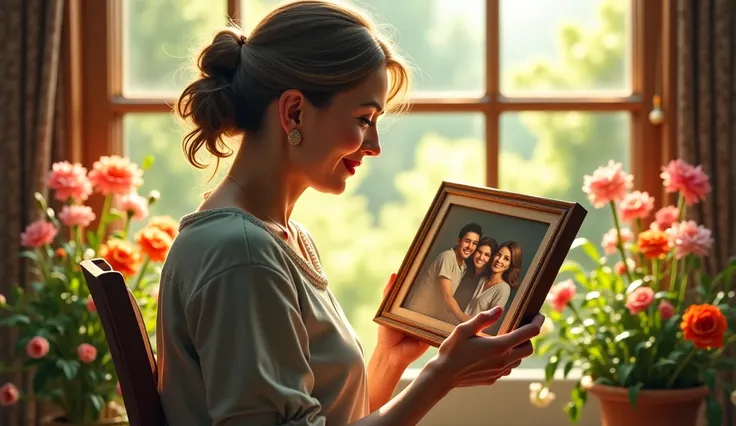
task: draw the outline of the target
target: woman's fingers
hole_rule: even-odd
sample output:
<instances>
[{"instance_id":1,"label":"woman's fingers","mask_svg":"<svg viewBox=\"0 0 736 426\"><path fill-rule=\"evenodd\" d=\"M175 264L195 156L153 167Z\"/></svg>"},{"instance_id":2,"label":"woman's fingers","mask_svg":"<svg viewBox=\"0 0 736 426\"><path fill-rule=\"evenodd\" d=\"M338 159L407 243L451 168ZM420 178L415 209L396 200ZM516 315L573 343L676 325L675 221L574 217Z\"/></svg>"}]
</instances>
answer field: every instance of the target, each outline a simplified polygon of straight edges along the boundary
<instances>
[{"instance_id":1,"label":"woman's fingers","mask_svg":"<svg viewBox=\"0 0 736 426\"><path fill-rule=\"evenodd\" d=\"M382 295L383 297L387 297L386 296L393 285L395 281L396 277L396 273L392 273L388 281L383 290Z\"/></svg>"},{"instance_id":2,"label":"woman's fingers","mask_svg":"<svg viewBox=\"0 0 736 426\"><path fill-rule=\"evenodd\" d=\"M456 335L458 338L467 339L471 337L476 336L479 332L495 323L501 316L503 310L499 305L490 310L482 312L476 315L468 321L460 324L454 329L452 334Z\"/></svg>"},{"instance_id":3,"label":"woman's fingers","mask_svg":"<svg viewBox=\"0 0 736 426\"><path fill-rule=\"evenodd\" d=\"M542 324L545 318L541 315L537 315L532 321L532 322L495 338L497 343L506 348L510 349L529 341L540 333Z\"/></svg>"}]
</instances>

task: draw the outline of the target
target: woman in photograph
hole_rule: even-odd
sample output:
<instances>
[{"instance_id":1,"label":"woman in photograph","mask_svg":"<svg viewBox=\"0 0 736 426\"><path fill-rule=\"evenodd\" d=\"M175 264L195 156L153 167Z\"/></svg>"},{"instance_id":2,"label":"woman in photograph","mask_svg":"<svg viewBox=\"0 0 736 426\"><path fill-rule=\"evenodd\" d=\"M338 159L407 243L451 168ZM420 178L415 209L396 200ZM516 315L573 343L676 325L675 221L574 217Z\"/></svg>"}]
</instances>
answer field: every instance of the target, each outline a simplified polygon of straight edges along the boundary
<instances>
[{"instance_id":1,"label":"woman in photograph","mask_svg":"<svg viewBox=\"0 0 736 426\"><path fill-rule=\"evenodd\" d=\"M483 237L479 241L473 254L465 260L465 272L454 296L462 311L467 315L465 309L478 287L491 275L490 268L490 262L497 247L497 242L493 238L487 237Z\"/></svg>"},{"instance_id":2,"label":"woman in photograph","mask_svg":"<svg viewBox=\"0 0 736 426\"><path fill-rule=\"evenodd\" d=\"M409 386L394 396L394 391L405 369L425 352L429 346L388 327L379 327L377 343L367 363L361 343L331 291L332 286L323 270L317 245L306 228L291 219L292 211L306 189L340 195L363 162L381 153L378 129L379 117L404 103L402 95L409 90L409 68L368 19L350 6L325 1L304 0L285 3L274 9L247 35L234 28L222 29L200 53L196 78L185 88L177 104L177 113L193 127L182 142L188 160L194 167L203 168L201 153L230 163L225 176L195 211L185 216L162 270L157 322L158 388L168 424L179 426L289 425L298 426L415 426L452 388L491 385L533 353L531 339L539 334L544 316L504 336L492 337L478 334L501 318L501 309L481 312L455 328ZM389 261L380 253L373 253L375 262ZM330 216L330 204L324 206L324 216Z\"/></svg>"},{"instance_id":3,"label":"woman in photograph","mask_svg":"<svg viewBox=\"0 0 736 426\"><path fill-rule=\"evenodd\" d=\"M520 271L522 260L522 251L520 245L513 241L507 241L499 245L493 256L492 260L489 264L490 276L480 281L464 313L472 316L478 313L492 308L498 306L505 308L511 293L511 288L518 288L520 277Z\"/></svg>"}]
</instances>

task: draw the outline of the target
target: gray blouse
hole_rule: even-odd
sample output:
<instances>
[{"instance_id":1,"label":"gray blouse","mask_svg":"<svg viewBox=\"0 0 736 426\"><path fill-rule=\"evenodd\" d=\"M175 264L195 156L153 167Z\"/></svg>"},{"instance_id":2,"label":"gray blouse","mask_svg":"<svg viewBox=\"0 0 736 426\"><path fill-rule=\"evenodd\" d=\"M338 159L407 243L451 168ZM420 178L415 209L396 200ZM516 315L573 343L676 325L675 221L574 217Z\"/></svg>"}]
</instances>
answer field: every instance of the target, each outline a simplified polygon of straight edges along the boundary
<instances>
[{"instance_id":1,"label":"gray blouse","mask_svg":"<svg viewBox=\"0 0 736 426\"><path fill-rule=\"evenodd\" d=\"M163 266L157 323L157 340L160 395L169 424L179 426L291 425L300 426L346 425L370 414L363 350L357 336L330 290L319 266L319 257L311 237L301 225L302 243L313 250L312 262L306 261L255 217L240 209L224 208L190 214L182 219L180 231Z\"/></svg>"},{"instance_id":2,"label":"gray blouse","mask_svg":"<svg viewBox=\"0 0 736 426\"><path fill-rule=\"evenodd\" d=\"M470 316L473 316L483 311L488 310L496 306L500 306L504 309L511 292L511 286L505 282L498 283L484 290L483 288L487 280L481 280L478 285L472 297L465 310L465 313Z\"/></svg>"}]
</instances>

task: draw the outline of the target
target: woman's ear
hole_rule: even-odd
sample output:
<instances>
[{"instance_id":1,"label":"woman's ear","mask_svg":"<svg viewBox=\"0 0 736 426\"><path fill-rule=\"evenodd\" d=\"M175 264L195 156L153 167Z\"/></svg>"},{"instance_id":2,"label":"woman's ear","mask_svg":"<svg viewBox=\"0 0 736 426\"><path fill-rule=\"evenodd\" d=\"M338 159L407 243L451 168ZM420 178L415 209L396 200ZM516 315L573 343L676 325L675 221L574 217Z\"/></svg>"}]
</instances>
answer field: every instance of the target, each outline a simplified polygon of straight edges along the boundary
<instances>
[{"instance_id":1,"label":"woman's ear","mask_svg":"<svg viewBox=\"0 0 736 426\"><path fill-rule=\"evenodd\" d=\"M303 94L299 90L292 89L284 92L280 97L278 107L280 124L286 134L290 133L293 129L297 128L303 121L303 114L304 104L306 100Z\"/></svg>"}]
</instances>

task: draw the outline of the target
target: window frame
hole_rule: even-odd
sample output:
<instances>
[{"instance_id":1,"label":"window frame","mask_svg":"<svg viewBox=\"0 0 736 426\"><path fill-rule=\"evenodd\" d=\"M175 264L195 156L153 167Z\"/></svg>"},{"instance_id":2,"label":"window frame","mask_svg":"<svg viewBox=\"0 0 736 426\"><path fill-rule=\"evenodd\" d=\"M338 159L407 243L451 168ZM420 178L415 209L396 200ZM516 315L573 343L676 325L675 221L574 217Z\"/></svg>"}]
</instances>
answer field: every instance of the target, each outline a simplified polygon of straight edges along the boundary
<instances>
[{"instance_id":1,"label":"window frame","mask_svg":"<svg viewBox=\"0 0 736 426\"><path fill-rule=\"evenodd\" d=\"M676 39L676 6L673 0L632 0L631 45L631 95L622 97L505 97L500 91L499 46L500 0L486 0L486 94L480 97L452 97L452 93L420 95L413 99L410 113L481 112L485 114L486 166L486 185L497 187L501 113L505 112L540 111L628 112L631 118L630 159L636 187L655 196L655 208L674 201L661 185L660 166L676 156ZM65 3L64 29L61 56L65 86L67 157L88 167L101 155L123 154L123 116L128 113L171 112L172 99L128 98L123 96L122 36L122 0L70 0ZM528 383L544 379L541 369L519 370L492 387L455 390L428 414L422 424L478 424L487 421L485 410L474 409L479 402L499 413L514 403L528 404ZM545 410L520 410L504 424L513 425L539 424L542 415L544 424L566 423L562 407L577 376L574 372L566 379L559 378L556 403ZM648 117L655 95L660 97L666 120L660 124L652 124ZM597 402L590 400L579 425L599 424ZM226 0L229 18L237 25L241 22L240 0ZM418 371L410 369L402 376L397 392L409 384ZM101 200L90 200L95 209L101 206ZM457 412L465 413L462 420L455 418Z\"/></svg>"}]
</instances>

